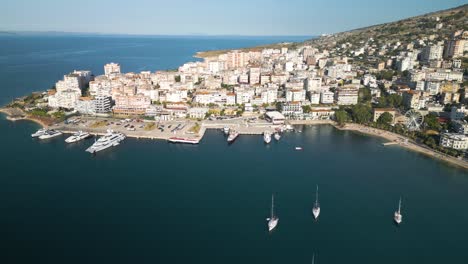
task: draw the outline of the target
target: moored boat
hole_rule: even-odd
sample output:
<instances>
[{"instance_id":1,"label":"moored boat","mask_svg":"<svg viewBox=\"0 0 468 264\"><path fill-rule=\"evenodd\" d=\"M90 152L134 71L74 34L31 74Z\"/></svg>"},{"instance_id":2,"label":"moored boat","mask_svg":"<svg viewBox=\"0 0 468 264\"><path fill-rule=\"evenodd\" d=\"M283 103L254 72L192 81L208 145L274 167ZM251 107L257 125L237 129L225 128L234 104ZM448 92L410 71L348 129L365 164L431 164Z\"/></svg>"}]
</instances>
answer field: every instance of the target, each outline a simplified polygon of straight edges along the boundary
<instances>
[{"instance_id":1,"label":"moored boat","mask_svg":"<svg viewBox=\"0 0 468 264\"><path fill-rule=\"evenodd\" d=\"M224 134L227 135L229 134L230 130L230 128L228 127L224 127L223 130Z\"/></svg>"},{"instance_id":2,"label":"moored boat","mask_svg":"<svg viewBox=\"0 0 468 264\"><path fill-rule=\"evenodd\" d=\"M198 139L188 138L172 137L167 140L172 143L176 143L193 144L199 144L200 140Z\"/></svg>"},{"instance_id":3,"label":"moored boat","mask_svg":"<svg viewBox=\"0 0 468 264\"><path fill-rule=\"evenodd\" d=\"M44 139L48 139L56 137L62 135L62 132L54 130L47 130L43 135L39 136L39 139L44 140Z\"/></svg>"},{"instance_id":4,"label":"moored boat","mask_svg":"<svg viewBox=\"0 0 468 264\"><path fill-rule=\"evenodd\" d=\"M276 132L274 135L275 140L279 141L281 137L280 133Z\"/></svg>"},{"instance_id":5,"label":"moored boat","mask_svg":"<svg viewBox=\"0 0 468 264\"><path fill-rule=\"evenodd\" d=\"M43 128L40 129L34 133L30 135L32 136L30 137L39 137L43 135L47 132L47 129Z\"/></svg>"},{"instance_id":6,"label":"moored boat","mask_svg":"<svg viewBox=\"0 0 468 264\"><path fill-rule=\"evenodd\" d=\"M263 134L263 138L265 143L268 144L271 142L271 133L269 131L265 131Z\"/></svg>"},{"instance_id":7,"label":"moored boat","mask_svg":"<svg viewBox=\"0 0 468 264\"><path fill-rule=\"evenodd\" d=\"M111 130L108 130L107 134L98 139L94 144L87 149L86 150L87 152L94 153L101 151L110 147L116 146L120 144L120 142L124 140L126 137L123 133L115 132Z\"/></svg>"},{"instance_id":8,"label":"moored boat","mask_svg":"<svg viewBox=\"0 0 468 264\"><path fill-rule=\"evenodd\" d=\"M231 143L235 141L239 135L239 132L238 132L234 130L230 130L229 133L229 135L227 139L228 142Z\"/></svg>"},{"instance_id":9,"label":"moored boat","mask_svg":"<svg viewBox=\"0 0 468 264\"><path fill-rule=\"evenodd\" d=\"M90 137L91 135L87 132L79 131L75 133L71 136L69 137L64 141L67 143L72 143L77 142Z\"/></svg>"}]
</instances>

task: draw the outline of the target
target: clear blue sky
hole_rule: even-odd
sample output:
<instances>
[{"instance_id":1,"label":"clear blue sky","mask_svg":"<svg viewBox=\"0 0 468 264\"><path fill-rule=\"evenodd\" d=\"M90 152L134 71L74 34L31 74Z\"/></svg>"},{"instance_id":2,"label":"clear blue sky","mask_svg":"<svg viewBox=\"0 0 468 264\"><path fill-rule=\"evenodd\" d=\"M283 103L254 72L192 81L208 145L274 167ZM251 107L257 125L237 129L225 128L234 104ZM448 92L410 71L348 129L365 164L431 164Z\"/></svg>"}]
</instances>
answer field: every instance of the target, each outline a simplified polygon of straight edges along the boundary
<instances>
[{"instance_id":1,"label":"clear blue sky","mask_svg":"<svg viewBox=\"0 0 468 264\"><path fill-rule=\"evenodd\" d=\"M323 33L333 33L370 25L392 21L425 13L467 4L468 0L280 0L163 0L74 0L2 0L0 11L0 30L31 31L50 31L143 34L181 35L194 34L227 35L315 35Z\"/></svg>"}]
</instances>

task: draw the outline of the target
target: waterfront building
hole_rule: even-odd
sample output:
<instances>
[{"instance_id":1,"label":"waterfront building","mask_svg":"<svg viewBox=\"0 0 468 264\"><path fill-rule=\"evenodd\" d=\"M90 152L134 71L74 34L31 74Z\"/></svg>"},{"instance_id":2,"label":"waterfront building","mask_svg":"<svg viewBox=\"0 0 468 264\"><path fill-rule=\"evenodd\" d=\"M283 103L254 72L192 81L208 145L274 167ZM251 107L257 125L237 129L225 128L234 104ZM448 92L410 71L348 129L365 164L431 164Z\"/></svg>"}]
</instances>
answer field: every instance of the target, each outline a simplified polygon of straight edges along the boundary
<instances>
[{"instance_id":1,"label":"waterfront building","mask_svg":"<svg viewBox=\"0 0 468 264\"><path fill-rule=\"evenodd\" d=\"M468 149L468 137L462 134L448 133L443 133L441 136L440 142L440 146L448 148L450 148L458 150L464 150Z\"/></svg>"},{"instance_id":2,"label":"waterfront building","mask_svg":"<svg viewBox=\"0 0 468 264\"><path fill-rule=\"evenodd\" d=\"M139 94L135 95L120 95L115 97L115 105L113 109L114 114L123 115L142 115L146 113L146 109L151 105L151 101L149 97Z\"/></svg>"},{"instance_id":3,"label":"waterfront building","mask_svg":"<svg viewBox=\"0 0 468 264\"><path fill-rule=\"evenodd\" d=\"M109 63L104 66L104 71L106 76L114 75L116 74L120 74L121 72L120 64L116 63Z\"/></svg>"},{"instance_id":4,"label":"waterfront building","mask_svg":"<svg viewBox=\"0 0 468 264\"><path fill-rule=\"evenodd\" d=\"M197 119L204 119L209 110L209 108L203 107L193 107L188 110L188 115L190 118Z\"/></svg>"},{"instance_id":5,"label":"waterfront building","mask_svg":"<svg viewBox=\"0 0 468 264\"><path fill-rule=\"evenodd\" d=\"M285 116L279 112L275 111L270 111L272 112L266 112L265 115L265 119L275 125L280 125L284 124L285 120Z\"/></svg>"},{"instance_id":6,"label":"waterfront building","mask_svg":"<svg viewBox=\"0 0 468 264\"><path fill-rule=\"evenodd\" d=\"M335 113L336 112L332 109L312 109L309 114L312 120L330 120L334 119Z\"/></svg>"},{"instance_id":7,"label":"waterfront building","mask_svg":"<svg viewBox=\"0 0 468 264\"><path fill-rule=\"evenodd\" d=\"M93 101L94 103L94 112L100 114L108 113L111 112L112 108L112 100L110 96L96 96Z\"/></svg>"},{"instance_id":8,"label":"waterfront building","mask_svg":"<svg viewBox=\"0 0 468 264\"><path fill-rule=\"evenodd\" d=\"M358 98L359 90L354 88L343 88L345 87L336 89L335 95L335 99L336 99L338 105L354 105L358 103Z\"/></svg>"},{"instance_id":9,"label":"waterfront building","mask_svg":"<svg viewBox=\"0 0 468 264\"><path fill-rule=\"evenodd\" d=\"M303 114L303 110L302 105L300 102L289 102L283 104L281 113L285 116L289 118L292 118Z\"/></svg>"},{"instance_id":10,"label":"waterfront building","mask_svg":"<svg viewBox=\"0 0 468 264\"><path fill-rule=\"evenodd\" d=\"M292 89L286 91L286 101L289 102L300 102L305 101L306 95L306 91L303 89Z\"/></svg>"}]
</instances>

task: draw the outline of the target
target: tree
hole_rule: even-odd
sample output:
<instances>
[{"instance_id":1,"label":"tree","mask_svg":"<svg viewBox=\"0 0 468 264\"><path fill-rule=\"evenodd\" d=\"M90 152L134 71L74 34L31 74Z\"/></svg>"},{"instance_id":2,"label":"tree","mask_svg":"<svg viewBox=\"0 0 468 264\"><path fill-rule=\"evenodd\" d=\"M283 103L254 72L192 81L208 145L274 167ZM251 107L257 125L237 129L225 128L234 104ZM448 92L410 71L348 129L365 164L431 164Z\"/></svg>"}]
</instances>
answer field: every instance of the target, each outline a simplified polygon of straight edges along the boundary
<instances>
[{"instance_id":1,"label":"tree","mask_svg":"<svg viewBox=\"0 0 468 264\"><path fill-rule=\"evenodd\" d=\"M437 130L438 132L441 128L441 125L439 124L438 119L436 115L431 113L431 114L426 115L424 118L424 122L426 126L426 128L433 130Z\"/></svg>"},{"instance_id":2,"label":"tree","mask_svg":"<svg viewBox=\"0 0 468 264\"><path fill-rule=\"evenodd\" d=\"M381 114L377 121L378 124L387 125L387 126L391 124L393 121L393 117L390 113L386 112L382 113L384 114Z\"/></svg>"},{"instance_id":3,"label":"tree","mask_svg":"<svg viewBox=\"0 0 468 264\"><path fill-rule=\"evenodd\" d=\"M310 113L311 111L312 110L310 105L304 105L303 107L302 105L303 112L306 113Z\"/></svg>"},{"instance_id":4,"label":"tree","mask_svg":"<svg viewBox=\"0 0 468 264\"><path fill-rule=\"evenodd\" d=\"M335 113L335 118L338 124L341 125L342 125L350 120L350 116L349 115L345 110L341 109L342 110L337 110Z\"/></svg>"},{"instance_id":5,"label":"tree","mask_svg":"<svg viewBox=\"0 0 468 264\"><path fill-rule=\"evenodd\" d=\"M360 124L367 123L371 120L372 115L371 108L367 105L362 104L358 104L352 107L352 117L355 122Z\"/></svg>"},{"instance_id":6,"label":"tree","mask_svg":"<svg viewBox=\"0 0 468 264\"><path fill-rule=\"evenodd\" d=\"M181 82L181 77L182 76L178 75L173 78L175 78L175 82Z\"/></svg>"}]
</instances>

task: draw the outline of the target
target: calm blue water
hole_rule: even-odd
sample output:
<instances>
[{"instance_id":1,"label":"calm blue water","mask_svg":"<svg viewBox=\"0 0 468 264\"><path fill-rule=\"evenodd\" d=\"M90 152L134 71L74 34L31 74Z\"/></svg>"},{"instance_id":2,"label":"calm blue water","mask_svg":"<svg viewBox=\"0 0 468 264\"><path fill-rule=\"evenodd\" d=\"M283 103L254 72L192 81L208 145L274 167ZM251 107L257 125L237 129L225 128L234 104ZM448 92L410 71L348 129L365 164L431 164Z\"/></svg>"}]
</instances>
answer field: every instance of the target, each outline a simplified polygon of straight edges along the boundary
<instances>
[{"instance_id":1,"label":"calm blue water","mask_svg":"<svg viewBox=\"0 0 468 264\"><path fill-rule=\"evenodd\" d=\"M127 139L118 147L93 157L84 151L93 142L89 140L73 145L65 145L62 137L43 143L29 137L38 128L36 124L24 121L12 123L0 116L0 263L244 263L310 263L314 252L318 263L466 263L468 256L468 205L468 172L396 147L383 147L380 139L337 130L329 126L303 127L303 133L286 133L280 141L265 146L260 136L242 136L229 147L220 131L209 131L199 146L176 145L161 141ZM91 55L75 55L71 49L54 58L53 52L38 51L41 45L43 50L59 50L64 48L49 39L38 39L50 44L28 44L30 48L16 44L17 54L2 56L2 63L17 56L26 64L27 56L18 53L21 48L25 54L42 54L37 56L29 55L32 61L50 61L42 67L25 66L27 74L21 74L19 62L11 66L9 75L0 70L2 81L13 83L36 83L29 79L34 68L48 75L60 75L75 68L73 64L93 64L99 74L102 62L113 61L122 63L126 71L138 70L139 64L154 69L174 67L170 64L184 53L173 50L174 57L168 60L156 59L162 51L173 49L159 44L150 44L152 53L130 48L132 40L117 38L115 42L126 41L131 52L122 55L110 48L105 53L117 56L109 59L102 55L93 63ZM272 192L275 193L277 214L280 218L277 230L269 235L266 226ZM314 200L316 183L320 185L321 216L318 222L312 221L311 208ZM403 196L404 223L398 228L391 221L400 196ZM2 86L9 96L16 96L30 90L30 84L13 89ZM197 50L198 46L186 41L186 50ZM77 45L76 51L85 50L80 41L68 41ZM203 40L209 48L220 40ZM294 151L295 146L305 147L303 152ZM144 43L161 40L136 39ZM100 40L87 39L97 46ZM178 38L172 42L184 46ZM24 78L7 78L14 75Z\"/></svg>"}]
</instances>

